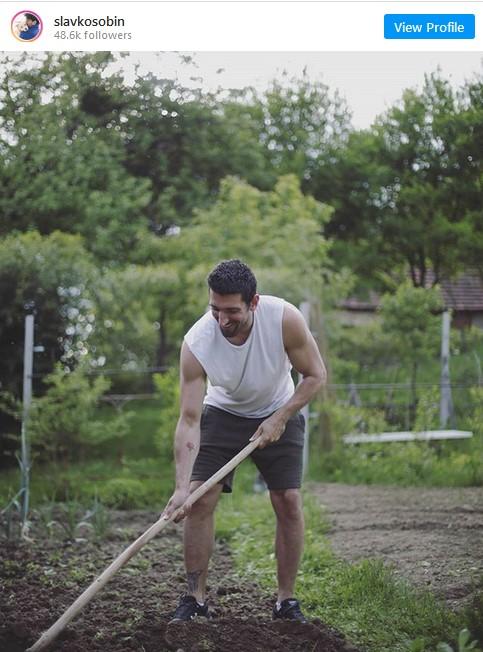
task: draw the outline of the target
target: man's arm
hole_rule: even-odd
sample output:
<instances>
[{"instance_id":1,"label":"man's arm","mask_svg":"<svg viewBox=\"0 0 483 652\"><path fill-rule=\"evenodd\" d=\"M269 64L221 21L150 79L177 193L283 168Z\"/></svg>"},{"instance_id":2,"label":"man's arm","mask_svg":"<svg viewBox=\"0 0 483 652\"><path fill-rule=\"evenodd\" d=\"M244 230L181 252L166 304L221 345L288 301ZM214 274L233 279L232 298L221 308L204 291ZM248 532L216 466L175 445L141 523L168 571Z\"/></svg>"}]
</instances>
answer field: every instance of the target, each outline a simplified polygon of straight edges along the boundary
<instances>
[{"instance_id":1,"label":"man's arm","mask_svg":"<svg viewBox=\"0 0 483 652\"><path fill-rule=\"evenodd\" d=\"M175 433L174 448L176 468L176 488L163 513L165 518L169 518L173 512L185 502L189 495L190 478L194 462L198 453L200 441L200 423L203 399L205 392L205 373L201 365L192 353L187 345L183 342L180 359L180 414Z\"/></svg>"},{"instance_id":2,"label":"man's arm","mask_svg":"<svg viewBox=\"0 0 483 652\"><path fill-rule=\"evenodd\" d=\"M261 437L260 448L279 439L285 429L286 424L289 418L309 402L317 393L326 381L327 375L325 366L315 341L301 313L293 305L286 303L284 309L282 325L283 340L286 352L293 366L303 377L289 401L263 422L251 439Z\"/></svg>"}]
</instances>

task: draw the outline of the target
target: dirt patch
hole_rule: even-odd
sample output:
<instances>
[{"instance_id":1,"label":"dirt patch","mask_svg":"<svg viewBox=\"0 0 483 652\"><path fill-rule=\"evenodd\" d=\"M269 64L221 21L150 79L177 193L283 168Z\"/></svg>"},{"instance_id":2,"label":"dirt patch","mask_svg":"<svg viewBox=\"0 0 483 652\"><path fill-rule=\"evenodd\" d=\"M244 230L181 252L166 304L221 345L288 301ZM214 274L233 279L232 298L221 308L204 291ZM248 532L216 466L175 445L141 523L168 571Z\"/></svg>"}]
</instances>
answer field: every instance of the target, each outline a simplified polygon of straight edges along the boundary
<instances>
[{"instance_id":1,"label":"dirt patch","mask_svg":"<svg viewBox=\"0 0 483 652\"><path fill-rule=\"evenodd\" d=\"M339 633L318 621L305 625L269 620L274 597L263 591L256 584L240 580L233 571L229 550L223 543L218 543L212 564L208 597L215 618L210 621L201 619L195 622L169 624L170 616L184 587L180 528L174 526L152 541L113 578L49 648L53 652L129 652L161 652L172 650L179 652L308 652L358 652ZM5 652L21 652L36 641L109 563L157 518L156 513L138 512L113 513L110 537L100 545L89 541L36 540L32 543L2 545L0 551L0 649Z\"/></svg>"},{"instance_id":2,"label":"dirt patch","mask_svg":"<svg viewBox=\"0 0 483 652\"><path fill-rule=\"evenodd\" d=\"M378 558L391 565L395 572L416 585L429 587L452 608L459 608L471 602L483 573L483 488L410 488L359 486L336 484L312 484L310 488L327 511L331 526L329 536L334 552L344 559L353 561L365 558Z\"/></svg>"}]
</instances>

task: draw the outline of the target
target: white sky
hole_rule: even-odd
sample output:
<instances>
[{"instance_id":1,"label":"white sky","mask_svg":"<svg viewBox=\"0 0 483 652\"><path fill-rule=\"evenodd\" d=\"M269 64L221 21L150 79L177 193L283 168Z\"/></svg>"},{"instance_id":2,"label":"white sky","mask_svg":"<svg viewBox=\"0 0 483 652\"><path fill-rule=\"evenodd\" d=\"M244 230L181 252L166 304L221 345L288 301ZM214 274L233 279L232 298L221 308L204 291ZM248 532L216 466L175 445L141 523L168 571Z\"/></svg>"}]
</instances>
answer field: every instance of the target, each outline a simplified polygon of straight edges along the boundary
<instances>
[{"instance_id":1,"label":"white sky","mask_svg":"<svg viewBox=\"0 0 483 652\"><path fill-rule=\"evenodd\" d=\"M305 67L309 78L322 81L333 90L337 88L347 101L353 113L353 123L356 128L368 127L376 117L400 98L403 89L410 87L420 87L426 74L441 68L444 77L449 78L455 86L459 86L476 73L483 73L483 53L453 52L430 53L404 52L346 52L296 53L282 52L264 53L250 52L185 53L193 56L196 66L182 64L178 53L132 53L128 60L139 62L139 73L154 72L157 76L171 78L174 74L184 86L200 86L212 90L219 88L240 88L251 85L262 91L273 78L281 79L285 70L289 77L301 76ZM193 77L203 78L202 82L189 79ZM126 58L121 65L125 68Z\"/></svg>"},{"instance_id":2,"label":"white sky","mask_svg":"<svg viewBox=\"0 0 483 652\"><path fill-rule=\"evenodd\" d=\"M483 75L483 52L319 52L183 52L133 52L122 58L107 70L123 69L125 78L128 83L134 79L134 68L141 75L151 72L160 78L177 79L185 87L201 87L207 90L239 88L250 86L262 91L275 78L281 81L302 76L304 69L309 79L322 81L334 92L336 88L346 100L352 112L352 122L355 128L369 127L376 117L382 113L401 97L403 89L421 87L425 73L430 73L440 68L444 77L450 80L456 89L477 74ZM194 64L182 63L185 56L192 57ZM10 59L20 58L21 53L11 53Z\"/></svg>"}]
</instances>

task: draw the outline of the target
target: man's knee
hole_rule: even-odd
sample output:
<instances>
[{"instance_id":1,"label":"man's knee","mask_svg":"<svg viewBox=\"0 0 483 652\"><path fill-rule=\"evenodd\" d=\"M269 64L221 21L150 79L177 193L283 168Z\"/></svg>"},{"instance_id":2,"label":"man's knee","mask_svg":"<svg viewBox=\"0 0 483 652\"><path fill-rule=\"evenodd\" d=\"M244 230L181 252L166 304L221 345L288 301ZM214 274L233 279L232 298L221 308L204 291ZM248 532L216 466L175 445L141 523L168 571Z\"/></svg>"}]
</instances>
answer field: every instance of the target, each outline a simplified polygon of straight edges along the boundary
<instances>
[{"instance_id":1,"label":"man's knee","mask_svg":"<svg viewBox=\"0 0 483 652\"><path fill-rule=\"evenodd\" d=\"M198 499L192 506L190 512L190 516L199 516L203 517L211 515L215 510L221 491L221 485L216 485ZM202 483L196 483L198 486ZM191 489L193 492L193 485Z\"/></svg>"},{"instance_id":2,"label":"man's knee","mask_svg":"<svg viewBox=\"0 0 483 652\"><path fill-rule=\"evenodd\" d=\"M286 519L297 519L301 518L303 514L302 507L302 501L301 494L299 489L286 489L284 490L271 490L270 495L273 507L278 517Z\"/></svg>"}]
</instances>

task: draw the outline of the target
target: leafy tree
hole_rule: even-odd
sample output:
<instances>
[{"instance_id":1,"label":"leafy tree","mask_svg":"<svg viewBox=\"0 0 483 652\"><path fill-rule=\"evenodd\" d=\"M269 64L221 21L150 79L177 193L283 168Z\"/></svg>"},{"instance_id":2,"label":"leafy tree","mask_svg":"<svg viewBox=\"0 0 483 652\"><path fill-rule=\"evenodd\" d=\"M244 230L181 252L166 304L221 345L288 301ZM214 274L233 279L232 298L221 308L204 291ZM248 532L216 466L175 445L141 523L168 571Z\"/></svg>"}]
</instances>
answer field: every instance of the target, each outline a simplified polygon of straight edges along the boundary
<instances>
[{"instance_id":1,"label":"leafy tree","mask_svg":"<svg viewBox=\"0 0 483 652\"><path fill-rule=\"evenodd\" d=\"M92 260L83 247L81 239L77 236L55 232L44 238L35 231L17 235L11 235L0 241L0 357L2 363L0 380L3 388L9 390L16 396L20 395L23 364L24 322L25 314L35 313L35 343L44 346L44 353L35 355L35 373L44 374L52 371L55 361L62 361L66 366L83 358L87 353L85 343L93 329L94 316L92 295L88 289L95 272Z\"/></svg>"},{"instance_id":2,"label":"leafy tree","mask_svg":"<svg viewBox=\"0 0 483 652\"><path fill-rule=\"evenodd\" d=\"M435 355L439 349L440 337L440 319L437 313L441 311L442 307L441 295L438 288L428 289L414 287L407 281L397 289L395 294L385 294L382 299L380 309L382 320L382 332L391 337L391 346L400 359L411 366L411 375L412 411L414 417L417 403L417 397L416 386L418 369L421 364Z\"/></svg>"},{"instance_id":3,"label":"leafy tree","mask_svg":"<svg viewBox=\"0 0 483 652\"><path fill-rule=\"evenodd\" d=\"M320 201L328 201L320 182L322 167L329 175L332 163L331 159L336 149L344 143L350 130L350 113L346 104L337 92L331 93L327 85L321 82L312 81L305 75L299 79L284 79L280 81L274 80L268 90L255 100L253 107L258 116L260 138L265 147L266 155L271 165L272 173L277 177L288 174L296 174L304 191L313 195ZM320 180L318 186L313 185L316 177Z\"/></svg>"},{"instance_id":4,"label":"leafy tree","mask_svg":"<svg viewBox=\"0 0 483 652\"><path fill-rule=\"evenodd\" d=\"M219 198L211 208L198 212L191 226L181 230L180 234L165 240L166 256L171 255L179 267L185 269L186 281L191 288L188 301L191 312L191 322L203 311L206 304L206 275L222 259L239 257L253 268L259 280L260 290L265 293L277 294L296 304L303 300L320 299L324 293L330 294L330 283L323 283L323 273L326 281L332 275L326 266L328 255L328 244L321 234L322 227L329 217L330 208L302 194L298 180L293 175L280 178L273 191L263 192L235 178L227 178L222 182Z\"/></svg>"},{"instance_id":5,"label":"leafy tree","mask_svg":"<svg viewBox=\"0 0 483 652\"><path fill-rule=\"evenodd\" d=\"M0 179L5 190L0 200L0 213L3 217L0 235L15 229L35 228L45 235L56 229L83 234L88 248L104 261L115 262L129 258L138 237L148 228L159 236L173 226L189 222L194 208L209 205L218 191L220 181L226 174L237 174L256 184L264 184L267 163L254 121L242 106L214 94L184 88L174 80L163 79L153 74L136 77L133 85L125 82L120 57L111 53L51 53L36 58L24 57L5 58L0 64L0 129L2 136L0 147Z\"/></svg>"},{"instance_id":6,"label":"leafy tree","mask_svg":"<svg viewBox=\"0 0 483 652\"><path fill-rule=\"evenodd\" d=\"M483 218L481 206L481 199L483 180L482 160L483 142L483 75L480 74L466 83L459 95L461 108L456 117L456 125L450 135L453 140L453 173L448 190L452 223L459 222L456 243L460 250L460 254L463 265L476 268L483 277ZM448 130L453 126L448 120Z\"/></svg>"},{"instance_id":7,"label":"leafy tree","mask_svg":"<svg viewBox=\"0 0 483 652\"><path fill-rule=\"evenodd\" d=\"M155 440L156 446L160 454L167 460L171 460L173 455L173 438L179 416L180 390L179 385L179 371L176 367L172 367L169 371L163 374L154 374L154 380L156 389L160 397L160 408L159 427L157 431Z\"/></svg>"},{"instance_id":8,"label":"leafy tree","mask_svg":"<svg viewBox=\"0 0 483 652\"><path fill-rule=\"evenodd\" d=\"M14 230L35 229L45 235L57 230L83 235L88 248L103 260L117 261L128 254L138 231L148 224L143 212L150 198L149 180L134 179L123 166L125 155L123 129L124 113L129 107L119 75L104 76L113 56L105 53L81 55L70 53L56 54L50 53L38 62L24 57L14 69L8 59L3 61L3 74L0 81L0 130L2 134L0 149L0 177L3 190L0 199L1 235Z\"/></svg>"},{"instance_id":9,"label":"leafy tree","mask_svg":"<svg viewBox=\"0 0 483 652\"><path fill-rule=\"evenodd\" d=\"M482 258L481 239L473 237L483 229L481 217L481 142L481 80L476 80L457 93L438 73L427 77L422 91L406 90L401 100L376 122L370 130L352 134L334 169L332 192L328 197L336 209L325 233L341 242L332 251L338 258L354 265L355 270L366 276L404 267L409 270L414 285L425 287L429 267L435 272L435 283Z\"/></svg>"},{"instance_id":10,"label":"leafy tree","mask_svg":"<svg viewBox=\"0 0 483 652\"><path fill-rule=\"evenodd\" d=\"M167 364L170 353L178 346L178 340L182 335L181 328L184 300L184 289L178 270L172 265L129 265L122 269L107 270L98 280L93 290L96 304L96 313L95 327L91 340L91 348L95 348L95 352L101 366L105 364L131 370L152 366L161 366Z\"/></svg>"},{"instance_id":11,"label":"leafy tree","mask_svg":"<svg viewBox=\"0 0 483 652\"><path fill-rule=\"evenodd\" d=\"M137 177L151 180L152 195L147 210L151 231L162 235L174 225L185 225L190 222L194 209L203 208L211 204L217 193L221 179L229 174L238 175L259 186L267 186L266 172L267 164L264 154L264 148L258 137L257 125L247 108L230 97L225 99L215 94L206 93L198 89L186 89L174 80L161 79L152 74L138 78L130 92L133 98L133 109L126 124L129 134L126 139L126 168Z\"/></svg>"},{"instance_id":12,"label":"leafy tree","mask_svg":"<svg viewBox=\"0 0 483 652\"><path fill-rule=\"evenodd\" d=\"M10 235L0 242L0 384L3 392L10 396L9 405L13 399L20 399L22 387L25 315L31 313L35 315L35 344L44 346L44 353L34 353L34 392L43 391L39 378L51 372L56 362L60 361L66 366L72 367L88 355L86 343L93 329L95 320L93 300L89 287L95 272L92 260L83 247L80 237L56 232L43 238L36 231L17 235ZM3 449L2 454L7 454L16 444L16 438L8 434L18 433L19 425L7 405L0 405L0 441Z\"/></svg>"}]
</instances>

